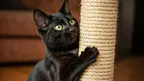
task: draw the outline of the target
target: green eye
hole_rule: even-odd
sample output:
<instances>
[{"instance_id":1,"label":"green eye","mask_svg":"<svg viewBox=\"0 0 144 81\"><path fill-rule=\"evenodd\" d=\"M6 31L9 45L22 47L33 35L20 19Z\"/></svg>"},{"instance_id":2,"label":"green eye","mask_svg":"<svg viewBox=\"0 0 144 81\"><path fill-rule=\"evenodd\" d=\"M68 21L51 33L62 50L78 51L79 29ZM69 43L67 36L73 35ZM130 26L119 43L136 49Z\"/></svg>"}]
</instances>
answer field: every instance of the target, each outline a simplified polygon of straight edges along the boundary
<instances>
[{"instance_id":1,"label":"green eye","mask_svg":"<svg viewBox=\"0 0 144 81\"><path fill-rule=\"evenodd\" d=\"M70 24L73 25L76 23L75 20L70 20Z\"/></svg>"},{"instance_id":2,"label":"green eye","mask_svg":"<svg viewBox=\"0 0 144 81\"><path fill-rule=\"evenodd\" d=\"M56 31L57 29L59 31L63 29L63 26L61 25L57 25L54 27Z\"/></svg>"}]
</instances>

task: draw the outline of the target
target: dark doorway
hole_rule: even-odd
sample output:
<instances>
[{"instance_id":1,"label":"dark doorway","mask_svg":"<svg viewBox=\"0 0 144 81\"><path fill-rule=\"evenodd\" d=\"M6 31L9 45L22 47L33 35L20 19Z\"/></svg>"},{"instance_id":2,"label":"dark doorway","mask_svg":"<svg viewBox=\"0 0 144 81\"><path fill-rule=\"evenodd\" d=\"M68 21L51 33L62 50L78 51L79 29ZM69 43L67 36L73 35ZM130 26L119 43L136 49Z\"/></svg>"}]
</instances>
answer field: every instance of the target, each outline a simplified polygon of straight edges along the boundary
<instances>
[{"instance_id":1,"label":"dark doorway","mask_svg":"<svg viewBox=\"0 0 144 81\"><path fill-rule=\"evenodd\" d=\"M134 23L133 38L133 44L132 42L133 46L132 44L133 48L132 51L133 55L144 55L144 1L142 0L135 0L135 16L134 14L135 18Z\"/></svg>"},{"instance_id":2,"label":"dark doorway","mask_svg":"<svg viewBox=\"0 0 144 81\"><path fill-rule=\"evenodd\" d=\"M1 0L0 5L0 10L4 9L5 10L9 9L9 10L13 9L17 10L15 9L25 9L23 5L18 1L20 0Z\"/></svg>"}]
</instances>

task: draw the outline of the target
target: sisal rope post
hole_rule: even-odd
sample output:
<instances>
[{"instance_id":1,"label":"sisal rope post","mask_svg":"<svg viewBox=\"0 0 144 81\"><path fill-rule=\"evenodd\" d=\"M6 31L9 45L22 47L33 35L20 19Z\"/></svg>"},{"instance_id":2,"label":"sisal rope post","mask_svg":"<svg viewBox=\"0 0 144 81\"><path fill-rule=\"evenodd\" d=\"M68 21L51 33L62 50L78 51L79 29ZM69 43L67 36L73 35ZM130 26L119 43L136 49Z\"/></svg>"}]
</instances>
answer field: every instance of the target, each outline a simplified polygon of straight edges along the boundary
<instances>
[{"instance_id":1,"label":"sisal rope post","mask_svg":"<svg viewBox=\"0 0 144 81\"><path fill-rule=\"evenodd\" d=\"M96 46L98 49L100 53L99 58L98 56L97 62L94 63L87 68L82 76L80 81L113 81L114 65L115 52L116 36L117 23L118 5L118 0L81 0L81 7L80 20L80 40L79 53L84 50L87 46Z\"/></svg>"}]
</instances>

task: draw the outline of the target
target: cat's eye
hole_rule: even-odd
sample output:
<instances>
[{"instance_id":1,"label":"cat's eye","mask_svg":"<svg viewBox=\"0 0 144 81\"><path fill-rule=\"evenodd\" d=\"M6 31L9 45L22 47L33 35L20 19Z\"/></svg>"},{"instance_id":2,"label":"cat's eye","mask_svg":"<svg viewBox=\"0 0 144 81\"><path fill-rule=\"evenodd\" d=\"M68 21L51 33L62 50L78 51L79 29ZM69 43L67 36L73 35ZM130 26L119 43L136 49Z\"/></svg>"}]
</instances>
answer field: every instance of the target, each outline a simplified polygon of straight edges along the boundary
<instances>
[{"instance_id":1,"label":"cat's eye","mask_svg":"<svg viewBox=\"0 0 144 81\"><path fill-rule=\"evenodd\" d=\"M72 25L74 25L76 23L75 20L71 20L68 22Z\"/></svg>"},{"instance_id":2,"label":"cat's eye","mask_svg":"<svg viewBox=\"0 0 144 81\"><path fill-rule=\"evenodd\" d=\"M55 30L59 31L63 29L63 26L61 25L57 25L53 28L55 28Z\"/></svg>"}]
</instances>

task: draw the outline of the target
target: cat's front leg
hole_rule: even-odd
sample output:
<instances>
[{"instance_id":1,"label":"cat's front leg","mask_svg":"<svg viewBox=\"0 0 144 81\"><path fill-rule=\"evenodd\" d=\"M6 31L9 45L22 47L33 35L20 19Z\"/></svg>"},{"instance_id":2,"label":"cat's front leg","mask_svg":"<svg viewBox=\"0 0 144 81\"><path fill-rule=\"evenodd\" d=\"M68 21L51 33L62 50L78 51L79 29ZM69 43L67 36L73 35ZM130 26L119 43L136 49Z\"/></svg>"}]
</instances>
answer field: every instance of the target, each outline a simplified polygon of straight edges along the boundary
<instances>
[{"instance_id":1,"label":"cat's front leg","mask_svg":"<svg viewBox=\"0 0 144 81\"><path fill-rule=\"evenodd\" d=\"M66 77L65 80L62 81L75 81L77 79L78 81L77 76L80 76L83 72L86 67L90 64L96 61L96 57L98 56L99 52L97 48L95 47L88 47L83 51L82 51L80 56L70 64L66 71L64 73L64 77Z\"/></svg>"},{"instance_id":2,"label":"cat's front leg","mask_svg":"<svg viewBox=\"0 0 144 81\"><path fill-rule=\"evenodd\" d=\"M99 52L97 48L95 47L86 47L84 51L82 51L80 57L77 59L83 63L88 64L90 64L96 61L96 59L99 54Z\"/></svg>"}]
</instances>

